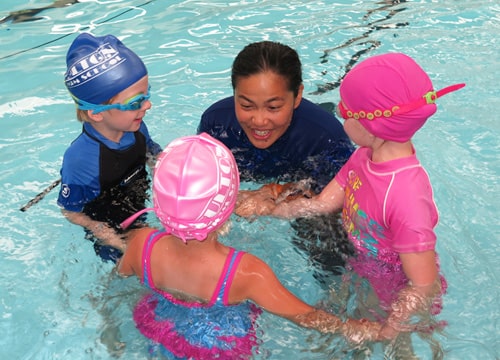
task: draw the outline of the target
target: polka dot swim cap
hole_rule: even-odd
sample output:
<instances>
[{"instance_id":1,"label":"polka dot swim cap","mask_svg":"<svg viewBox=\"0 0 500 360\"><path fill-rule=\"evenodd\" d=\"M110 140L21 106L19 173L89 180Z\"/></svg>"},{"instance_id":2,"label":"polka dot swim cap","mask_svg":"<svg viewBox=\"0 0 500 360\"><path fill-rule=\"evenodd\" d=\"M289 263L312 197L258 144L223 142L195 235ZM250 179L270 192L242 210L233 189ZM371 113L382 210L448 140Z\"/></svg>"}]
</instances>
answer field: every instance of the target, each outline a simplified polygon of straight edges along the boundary
<instances>
[{"instance_id":1,"label":"polka dot swim cap","mask_svg":"<svg viewBox=\"0 0 500 360\"><path fill-rule=\"evenodd\" d=\"M382 139L403 142L410 140L417 130L421 128L428 118L434 114L436 110L435 100L441 96L465 86L465 84L456 84L436 92L428 75L413 59L403 53L390 53L371 57L354 66L347 74L340 85L340 90L341 103L339 107L345 118L354 117L372 134Z\"/></svg>"}]
</instances>

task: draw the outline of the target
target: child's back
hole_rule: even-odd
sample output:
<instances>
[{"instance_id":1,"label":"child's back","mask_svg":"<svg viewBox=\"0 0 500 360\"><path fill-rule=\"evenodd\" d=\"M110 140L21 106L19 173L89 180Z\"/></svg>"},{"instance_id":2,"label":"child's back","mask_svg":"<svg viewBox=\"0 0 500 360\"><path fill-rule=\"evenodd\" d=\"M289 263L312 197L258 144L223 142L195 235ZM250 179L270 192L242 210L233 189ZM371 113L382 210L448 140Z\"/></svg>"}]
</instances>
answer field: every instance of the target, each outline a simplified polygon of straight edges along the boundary
<instances>
[{"instance_id":1,"label":"child's back","mask_svg":"<svg viewBox=\"0 0 500 360\"><path fill-rule=\"evenodd\" d=\"M118 266L119 274L138 276L154 293L143 298L136 307L134 315L138 327L143 334L162 345L162 349L180 358L186 357L198 359L250 357L256 343L254 323L260 308L293 321L302 326L310 327L322 332L340 332L349 338L358 341L376 338L380 325L363 321L350 320L345 323L332 314L316 309L302 301L285 288L268 265L253 255L237 251L218 242L218 234L234 210L239 184L238 170L233 156L226 147L206 134L178 139L169 145L157 162L153 183L154 209L165 230L157 232L152 229L139 229L130 232L129 244ZM150 209L144 209L123 223L124 227L141 214Z\"/></svg>"}]
</instances>

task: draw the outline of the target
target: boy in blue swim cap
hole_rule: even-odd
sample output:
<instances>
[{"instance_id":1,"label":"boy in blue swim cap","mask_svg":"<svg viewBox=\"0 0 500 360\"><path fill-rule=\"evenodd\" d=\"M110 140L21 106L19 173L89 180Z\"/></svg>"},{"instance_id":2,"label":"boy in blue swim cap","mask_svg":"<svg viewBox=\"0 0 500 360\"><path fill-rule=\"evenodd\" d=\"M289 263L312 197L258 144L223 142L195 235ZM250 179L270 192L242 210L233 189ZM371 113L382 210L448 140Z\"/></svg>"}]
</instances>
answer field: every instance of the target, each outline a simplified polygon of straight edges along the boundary
<instances>
[{"instance_id":1,"label":"boy in blue swim cap","mask_svg":"<svg viewBox=\"0 0 500 360\"><path fill-rule=\"evenodd\" d=\"M150 181L146 169L147 155L155 156L161 151L161 147L151 139L143 118L147 110L151 108L149 83L147 70L142 60L113 35L96 37L88 33L81 33L72 43L67 53L66 62L65 84L77 107L77 118L83 124L82 132L71 144L64 155L61 171L62 183L58 199L58 203L65 217L71 222L85 228L87 238L94 242L95 251L104 260L116 261L122 254L118 249L123 245L118 223L145 206Z\"/></svg>"}]
</instances>

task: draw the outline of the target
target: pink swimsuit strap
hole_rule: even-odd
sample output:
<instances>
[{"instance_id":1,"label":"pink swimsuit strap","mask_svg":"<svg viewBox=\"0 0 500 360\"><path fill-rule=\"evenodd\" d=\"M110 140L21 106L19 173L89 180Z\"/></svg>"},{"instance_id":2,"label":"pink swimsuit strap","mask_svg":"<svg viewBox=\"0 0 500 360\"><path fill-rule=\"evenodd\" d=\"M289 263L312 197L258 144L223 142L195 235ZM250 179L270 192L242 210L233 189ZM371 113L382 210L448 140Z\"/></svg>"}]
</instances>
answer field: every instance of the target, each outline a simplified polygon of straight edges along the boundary
<instances>
[{"instance_id":1,"label":"pink swimsuit strap","mask_svg":"<svg viewBox=\"0 0 500 360\"><path fill-rule=\"evenodd\" d=\"M246 253L239 251L235 252L235 248L229 247L229 252L226 258L224 266L218 281L211 298L208 304L202 304L178 300L169 293L157 288L154 283L151 268L151 264L150 260L153 247L156 242L162 237L169 234L167 232L155 230L148 235L148 239L144 243L142 254L143 274L141 282L153 290L159 293L174 303L180 304L191 307L200 306L212 306L218 301L227 306L228 302L229 291L241 258Z\"/></svg>"}]
</instances>

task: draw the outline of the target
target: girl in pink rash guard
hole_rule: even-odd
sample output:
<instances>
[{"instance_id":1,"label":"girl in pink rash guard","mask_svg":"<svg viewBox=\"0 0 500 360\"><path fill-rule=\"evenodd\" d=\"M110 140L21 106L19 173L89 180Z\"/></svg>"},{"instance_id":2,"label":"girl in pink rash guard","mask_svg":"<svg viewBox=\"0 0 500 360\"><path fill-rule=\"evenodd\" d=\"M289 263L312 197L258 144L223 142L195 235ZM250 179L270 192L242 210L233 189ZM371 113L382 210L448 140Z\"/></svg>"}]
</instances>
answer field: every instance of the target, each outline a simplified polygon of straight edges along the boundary
<instances>
[{"instance_id":1,"label":"girl in pink rash guard","mask_svg":"<svg viewBox=\"0 0 500 360\"><path fill-rule=\"evenodd\" d=\"M441 295L446 291L446 281L439 271L438 257L435 251L436 237L434 229L438 222L438 214L429 177L417 158L411 138L436 111L435 99L461 88L466 84L457 84L435 91L428 75L413 59L402 53L392 53L371 57L358 64L345 77L340 87L341 100L337 108L339 115L345 120L344 129L354 143L359 146L339 172L320 194L311 198L300 198L287 202L276 203L266 188L241 194L236 211L240 216L269 215L288 218L335 212L341 209L344 226L357 251L355 256L348 261L347 270L351 269L368 281L376 294L380 305L388 314L380 334L381 338L393 339L399 332L413 330L410 322L412 315L422 312L436 314L441 310Z\"/></svg>"}]
</instances>

